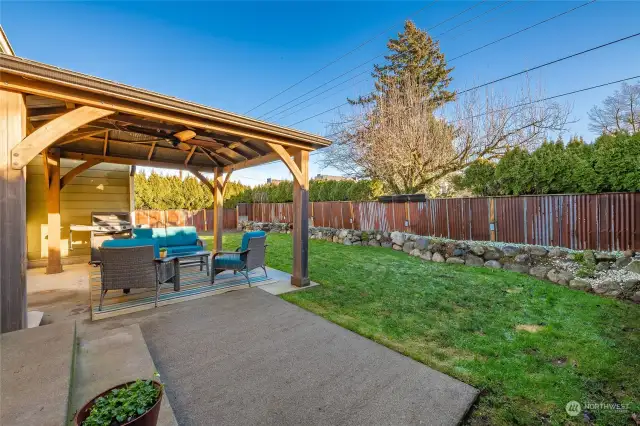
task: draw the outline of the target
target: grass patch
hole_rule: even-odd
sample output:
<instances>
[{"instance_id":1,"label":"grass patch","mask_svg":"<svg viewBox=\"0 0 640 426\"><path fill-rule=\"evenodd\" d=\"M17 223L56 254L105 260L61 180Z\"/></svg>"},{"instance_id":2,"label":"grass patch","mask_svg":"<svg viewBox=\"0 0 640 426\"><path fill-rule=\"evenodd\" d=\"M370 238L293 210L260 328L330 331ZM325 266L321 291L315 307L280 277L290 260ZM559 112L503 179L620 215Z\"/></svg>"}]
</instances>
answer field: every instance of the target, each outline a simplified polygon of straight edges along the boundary
<instances>
[{"instance_id":1,"label":"grass patch","mask_svg":"<svg viewBox=\"0 0 640 426\"><path fill-rule=\"evenodd\" d=\"M284 294L282 298L482 390L477 406L467 421L472 425L584 424L584 416L569 417L564 410L568 401L631 404L631 410L626 413L603 410L587 413L593 423L605 425L629 425L632 412L640 413L640 306L616 300L606 299L508 271L426 262L389 249L373 247L344 246L322 241L310 240L310 277L323 285L306 291ZM290 235L268 234L267 265L291 273L292 245ZM241 234L228 234L224 236L224 249L234 249L240 244Z\"/></svg>"}]
</instances>

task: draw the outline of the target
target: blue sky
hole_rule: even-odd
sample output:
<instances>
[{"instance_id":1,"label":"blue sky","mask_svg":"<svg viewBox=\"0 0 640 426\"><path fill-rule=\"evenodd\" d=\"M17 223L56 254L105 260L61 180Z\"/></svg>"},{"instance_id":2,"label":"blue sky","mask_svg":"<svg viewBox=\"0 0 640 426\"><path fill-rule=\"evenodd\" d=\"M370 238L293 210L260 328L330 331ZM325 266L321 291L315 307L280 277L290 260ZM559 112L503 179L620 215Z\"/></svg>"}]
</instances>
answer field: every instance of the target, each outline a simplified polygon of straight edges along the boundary
<instances>
[{"instance_id":1,"label":"blue sky","mask_svg":"<svg viewBox=\"0 0 640 426\"><path fill-rule=\"evenodd\" d=\"M317 1L285 2L264 1L260 2L12 2L0 1L0 21L18 55L35 60L239 113L244 113L309 74L375 36L373 40L318 74L248 114L257 117L386 51L385 42L401 30L404 19L411 18L420 28L427 29L477 3L439 0L420 12L430 1L392 2L321 2ZM462 89L474 83L481 83L638 32L640 28L640 1L600 1L451 63L454 67L452 88ZM537 71L531 74L532 81L543 88L547 96L640 74L640 37L632 39ZM577 1L511 0L496 10L439 37L444 55L451 58L583 3ZM289 125L343 103L346 97L366 93L372 85L367 73L287 112L293 115L272 117L278 124ZM595 136L588 131L587 111L618 87L612 86L564 98L573 108L571 125L566 135L579 134L591 141ZM281 178L289 176L284 165L273 164L236 172L235 178L247 184L261 183L268 177ZM484 1L468 12L430 31L435 36L503 3ZM295 125L298 129L327 134L327 123L337 117L337 110ZM514 90L523 81L516 78L493 86L495 90ZM308 95L317 93L371 68L369 64ZM321 171L312 156L311 176ZM323 173L335 174L330 168Z\"/></svg>"}]
</instances>

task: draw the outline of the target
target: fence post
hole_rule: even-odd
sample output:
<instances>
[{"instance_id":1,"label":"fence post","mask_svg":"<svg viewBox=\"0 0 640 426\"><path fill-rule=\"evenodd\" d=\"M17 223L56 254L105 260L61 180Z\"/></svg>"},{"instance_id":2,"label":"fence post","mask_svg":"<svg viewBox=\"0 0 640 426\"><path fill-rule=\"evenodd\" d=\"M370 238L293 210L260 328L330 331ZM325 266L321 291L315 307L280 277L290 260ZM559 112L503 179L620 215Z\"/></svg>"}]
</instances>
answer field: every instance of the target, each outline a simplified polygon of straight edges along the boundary
<instances>
[{"instance_id":1,"label":"fence post","mask_svg":"<svg viewBox=\"0 0 640 426\"><path fill-rule=\"evenodd\" d=\"M493 198L489 198L489 221L490 237L490 241L496 241L496 236L495 215L495 199Z\"/></svg>"},{"instance_id":2,"label":"fence post","mask_svg":"<svg viewBox=\"0 0 640 426\"><path fill-rule=\"evenodd\" d=\"M208 229L207 218L206 209L202 209L203 217L204 221L203 219L204 227L204 231L207 231Z\"/></svg>"}]
</instances>

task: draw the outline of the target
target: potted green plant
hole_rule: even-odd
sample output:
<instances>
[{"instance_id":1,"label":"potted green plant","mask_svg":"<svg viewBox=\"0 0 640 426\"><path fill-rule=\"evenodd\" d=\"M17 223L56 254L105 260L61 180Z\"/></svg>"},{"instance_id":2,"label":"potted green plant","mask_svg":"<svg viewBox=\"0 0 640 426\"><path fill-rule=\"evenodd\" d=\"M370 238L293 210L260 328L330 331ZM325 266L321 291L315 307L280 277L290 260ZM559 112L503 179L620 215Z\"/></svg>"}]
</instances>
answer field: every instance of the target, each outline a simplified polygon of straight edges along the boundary
<instances>
[{"instance_id":1,"label":"potted green plant","mask_svg":"<svg viewBox=\"0 0 640 426\"><path fill-rule=\"evenodd\" d=\"M161 258L165 258L167 255L167 249L165 248L161 248L159 251L160 256Z\"/></svg>"},{"instance_id":2,"label":"potted green plant","mask_svg":"<svg viewBox=\"0 0 640 426\"><path fill-rule=\"evenodd\" d=\"M156 426L158 419L159 411L163 394L163 385L155 380L139 380L133 381L110 388L89 401L79 410L75 417L75 426Z\"/></svg>"}]
</instances>

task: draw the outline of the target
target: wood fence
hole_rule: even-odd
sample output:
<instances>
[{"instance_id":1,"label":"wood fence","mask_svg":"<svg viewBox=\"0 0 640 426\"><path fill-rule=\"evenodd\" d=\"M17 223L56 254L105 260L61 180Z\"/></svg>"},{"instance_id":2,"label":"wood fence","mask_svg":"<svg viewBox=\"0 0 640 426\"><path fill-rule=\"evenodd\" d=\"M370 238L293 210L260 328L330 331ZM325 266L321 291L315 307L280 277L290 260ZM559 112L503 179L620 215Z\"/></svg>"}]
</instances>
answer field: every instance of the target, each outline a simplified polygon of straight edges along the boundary
<instances>
[{"instance_id":1,"label":"wood fence","mask_svg":"<svg viewBox=\"0 0 640 426\"><path fill-rule=\"evenodd\" d=\"M507 197L432 199L422 202L389 203L369 202L312 202L309 207L310 225L325 227L388 231L402 231L421 235L464 240L493 241L559 246L579 250L589 249L602 250L640 250L640 193L583 194ZM287 203L238 204L237 211L239 220L250 220L262 222L291 222L293 215L292 204Z\"/></svg>"},{"instance_id":2,"label":"wood fence","mask_svg":"<svg viewBox=\"0 0 640 426\"><path fill-rule=\"evenodd\" d=\"M148 226L152 228L171 226L195 226L199 232L212 231L213 221L213 209L192 211L186 210L135 210L135 224L138 226ZM223 229L236 229L237 225L236 209L229 208L225 208L223 215Z\"/></svg>"}]
</instances>

